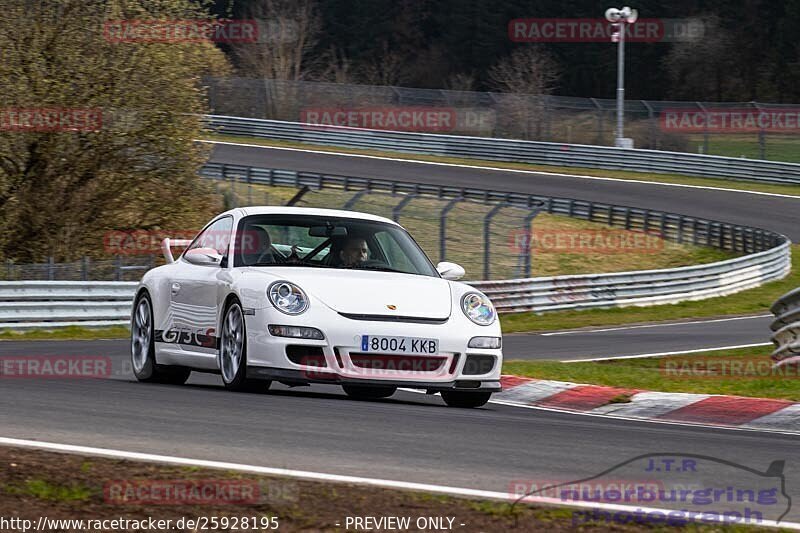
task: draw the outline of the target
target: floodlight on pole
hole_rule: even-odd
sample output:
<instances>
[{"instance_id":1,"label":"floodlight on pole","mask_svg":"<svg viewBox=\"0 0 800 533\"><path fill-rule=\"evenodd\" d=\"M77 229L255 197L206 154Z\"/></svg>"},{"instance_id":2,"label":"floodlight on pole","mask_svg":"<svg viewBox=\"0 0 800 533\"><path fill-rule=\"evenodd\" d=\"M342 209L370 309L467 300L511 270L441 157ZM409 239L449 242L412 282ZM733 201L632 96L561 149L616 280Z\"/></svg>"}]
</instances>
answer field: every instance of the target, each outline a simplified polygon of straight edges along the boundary
<instances>
[{"instance_id":1,"label":"floodlight on pole","mask_svg":"<svg viewBox=\"0 0 800 533\"><path fill-rule=\"evenodd\" d=\"M624 138L624 57L625 25L635 23L638 18L638 11L627 6L620 9L611 7L605 11L605 18L612 23L612 28L611 41L618 43L617 101L617 123L615 139L615 146L620 147L633 148L633 140Z\"/></svg>"}]
</instances>

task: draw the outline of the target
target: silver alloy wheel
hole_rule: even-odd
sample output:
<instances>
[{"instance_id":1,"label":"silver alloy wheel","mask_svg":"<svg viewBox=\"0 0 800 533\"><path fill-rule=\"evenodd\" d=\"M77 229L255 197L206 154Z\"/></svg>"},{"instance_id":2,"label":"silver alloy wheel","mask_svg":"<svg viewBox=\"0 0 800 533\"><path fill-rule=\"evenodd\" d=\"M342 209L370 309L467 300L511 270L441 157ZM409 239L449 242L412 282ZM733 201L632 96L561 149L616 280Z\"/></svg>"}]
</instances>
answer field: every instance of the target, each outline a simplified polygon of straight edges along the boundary
<instances>
[{"instance_id":1,"label":"silver alloy wheel","mask_svg":"<svg viewBox=\"0 0 800 533\"><path fill-rule=\"evenodd\" d=\"M244 337L243 317L241 307L237 304L233 304L229 309L225 318L222 335L220 353L220 362L222 377L226 383L231 383L236 377L242 360Z\"/></svg>"},{"instance_id":2,"label":"silver alloy wheel","mask_svg":"<svg viewBox=\"0 0 800 533\"><path fill-rule=\"evenodd\" d=\"M139 301L135 312L133 316L131 352L132 358L132 364L137 374L143 372L146 363L149 356L150 343L152 332L152 322L150 308L147 298L143 297Z\"/></svg>"}]
</instances>

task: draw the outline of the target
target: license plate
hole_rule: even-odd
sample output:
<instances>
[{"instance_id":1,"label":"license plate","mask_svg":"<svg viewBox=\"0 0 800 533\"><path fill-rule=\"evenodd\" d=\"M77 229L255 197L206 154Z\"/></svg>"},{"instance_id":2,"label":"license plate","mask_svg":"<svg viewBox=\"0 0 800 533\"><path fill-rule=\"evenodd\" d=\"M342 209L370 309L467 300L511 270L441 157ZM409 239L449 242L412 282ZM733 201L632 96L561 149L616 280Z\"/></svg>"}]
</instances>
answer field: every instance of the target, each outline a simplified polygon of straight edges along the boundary
<instances>
[{"instance_id":1,"label":"license plate","mask_svg":"<svg viewBox=\"0 0 800 533\"><path fill-rule=\"evenodd\" d=\"M407 337L375 336L369 336L365 335L361 337L361 351L371 353L387 353L417 355L433 355L438 354L438 339L434 339Z\"/></svg>"}]
</instances>

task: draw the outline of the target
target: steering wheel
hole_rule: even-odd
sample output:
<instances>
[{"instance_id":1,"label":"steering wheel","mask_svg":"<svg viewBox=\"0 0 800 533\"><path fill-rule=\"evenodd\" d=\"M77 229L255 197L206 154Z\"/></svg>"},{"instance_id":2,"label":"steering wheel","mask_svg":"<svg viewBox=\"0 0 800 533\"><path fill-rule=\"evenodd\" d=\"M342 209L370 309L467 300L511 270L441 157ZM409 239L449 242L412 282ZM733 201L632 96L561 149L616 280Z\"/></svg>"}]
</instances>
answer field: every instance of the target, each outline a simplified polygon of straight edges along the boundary
<instances>
[{"instance_id":1,"label":"steering wheel","mask_svg":"<svg viewBox=\"0 0 800 533\"><path fill-rule=\"evenodd\" d=\"M271 246L259 255L258 259L256 263L266 262L265 259L270 258L273 260L269 262L284 263L286 258L278 250Z\"/></svg>"},{"instance_id":2,"label":"steering wheel","mask_svg":"<svg viewBox=\"0 0 800 533\"><path fill-rule=\"evenodd\" d=\"M370 259L356 263L355 267L371 267L390 268L389 264L381 260L375 259Z\"/></svg>"}]
</instances>

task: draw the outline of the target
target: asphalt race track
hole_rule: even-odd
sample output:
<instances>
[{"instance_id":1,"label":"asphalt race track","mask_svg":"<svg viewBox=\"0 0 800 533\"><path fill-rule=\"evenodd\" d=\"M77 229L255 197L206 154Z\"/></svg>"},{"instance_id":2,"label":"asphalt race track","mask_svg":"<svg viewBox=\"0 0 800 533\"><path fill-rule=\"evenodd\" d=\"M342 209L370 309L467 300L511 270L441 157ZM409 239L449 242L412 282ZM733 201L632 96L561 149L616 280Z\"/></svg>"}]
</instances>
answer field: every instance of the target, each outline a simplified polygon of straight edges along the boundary
<instances>
[{"instance_id":1,"label":"asphalt race track","mask_svg":"<svg viewBox=\"0 0 800 533\"><path fill-rule=\"evenodd\" d=\"M0 342L0 356L109 356L113 371L105 378L86 380L56 379L3 379L0 383L0 422L1 436L284 468L506 492L515 480L573 480L593 476L637 455L655 452L705 454L764 471L773 460L785 460L786 492L800 502L800 456L795 435L630 421L492 404L478 410L447 409L439 397L401 391L386 401L349 400L337 386L318 386L290 389L278 384L265 394L235 394L223 390L219 376L194 373L186 386L137 384L130 371L127 340L92 341ZM800 240L800 199L547 175L460 168L269 149L217 145L213 153L213 161L338 174L479 187L491 183L494 189L576 198L671 211L771 229ZM747 319L622 328L541 335L508 335L504 338L506 358L568 359L641 354L767 342L769 318L751 317ZM744 483L735 470L719 478L720 485ZM799 505L784 520L800 521Z\"/></svg>"},{"instance_id":2,"label":"asphalt race track","mask_svg":"<svg viewBox=\"0 0 800 533\"><path fill-rule=\"evenodd\" d=\"M186 386L139 384L130 375L124 340L86 342L0 342L3 355L111 355L114 372L106 379L4 379L0 390L2 436L257 465L506 492L516 480L572 480L592 476L643 453L706 454L764 471L773 460L786 460L787 493L795 499L800 498L800 463L796 436L626 421L490 404L481 409L467 410L446 408L438 397L401 391L386 401L357 401L348 399L337 386L318 386L288 390L279 384L266 394L236 394L224 390L217 375L194 374ZM749 482L733 469L718 482L735 486ZM786 519L799 520L800 509L794 509Z\"/></svg>"},{"instance_id":3,"label":"asphalt race track","mask_svg":"<svg viewBox=\"0 0 800 533\"><path fill-rule=\"evenodd\" d=\"M761 343L768 341L768 316L720 321L706 321L611 328L577 330L540 334L508 334L503 337L504 358L508 359L537 359L564 360L636 355ZM125 339L95 341L0 341L0 355L60 355L65 353L79 355L108 355L122 360L127 357L129 341Z\"/></svg>"},{"instance_id":4,"label":"asphalt race track","mask_svg":"<svg viewBox=\"0 0 800 533\"><path fill-rule=\"evenodd\" d=\"M503 337L504 356L508 359L544 359L567 360L622 356L629 356L702 349L721 348L769 342L769 325L772 320L771 315L743 318L675 323L626 326L536 334L510 334Z\"/></svg>"}]
</instances>

